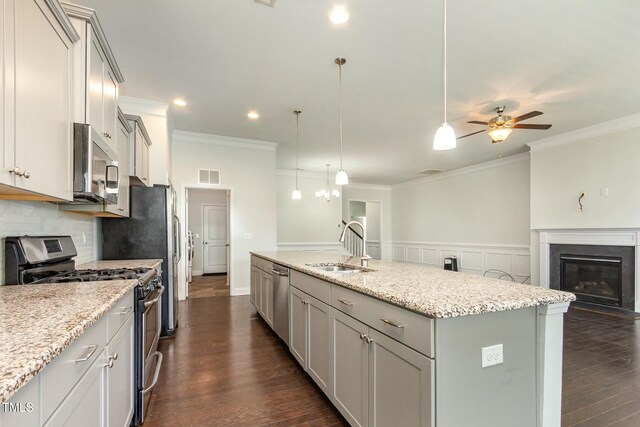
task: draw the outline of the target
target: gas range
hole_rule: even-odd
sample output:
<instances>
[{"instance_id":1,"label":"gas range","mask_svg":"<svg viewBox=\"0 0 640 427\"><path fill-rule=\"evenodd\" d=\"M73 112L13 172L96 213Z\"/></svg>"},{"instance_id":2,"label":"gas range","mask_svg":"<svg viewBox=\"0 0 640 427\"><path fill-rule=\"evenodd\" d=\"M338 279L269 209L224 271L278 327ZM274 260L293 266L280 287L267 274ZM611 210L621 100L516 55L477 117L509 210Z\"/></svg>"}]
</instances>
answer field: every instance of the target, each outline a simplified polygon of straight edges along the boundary
<instances>
[{"instance_id":1,"label":"gas range","mask_svg":"<svg viewBox=\"0 0 640 427\"><path fill-rule=\"evenodd\" d=\"M130 269L91 269L77 270L56 274L52 276L37 280L31 283L57 283L80 282L101 281L124 280L131 280L140 279L142 283L147 283L156 275L156 269L141 267Z\"/></svg>"}]
</instances>

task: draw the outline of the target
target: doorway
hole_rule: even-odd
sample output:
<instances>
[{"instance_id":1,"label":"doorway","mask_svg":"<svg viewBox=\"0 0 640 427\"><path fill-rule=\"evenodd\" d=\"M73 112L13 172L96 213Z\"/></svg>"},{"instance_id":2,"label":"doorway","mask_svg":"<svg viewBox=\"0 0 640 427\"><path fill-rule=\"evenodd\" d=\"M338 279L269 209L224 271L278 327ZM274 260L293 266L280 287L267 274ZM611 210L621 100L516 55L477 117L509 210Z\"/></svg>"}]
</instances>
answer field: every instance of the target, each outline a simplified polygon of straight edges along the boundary
<instances>
[{"instance_id":1,"label":"doorway","mask_svg":"<svg viewBox=\"0 0 640 427\"><path fill-rule=\"evenodd\" d=\"M186 188L186 221L188 253L186 269L186 296L198 297L219 295L229 292L230 258L230 191L226 189L216 189Z\"/></svg>"},{"instance_id":2,"label":"doorway","mask_svg":"<svg viewBox=\"0 0 640 427\"><path fill-rule=\"evenodd\" d=\"M366 251L373 259L381 259L382 251L381 238L382 234L381 201L349 200L348 204L349 212L349 221L355 220L363 224L366 229L367 246Z\"/></svg>"}]
</instances>

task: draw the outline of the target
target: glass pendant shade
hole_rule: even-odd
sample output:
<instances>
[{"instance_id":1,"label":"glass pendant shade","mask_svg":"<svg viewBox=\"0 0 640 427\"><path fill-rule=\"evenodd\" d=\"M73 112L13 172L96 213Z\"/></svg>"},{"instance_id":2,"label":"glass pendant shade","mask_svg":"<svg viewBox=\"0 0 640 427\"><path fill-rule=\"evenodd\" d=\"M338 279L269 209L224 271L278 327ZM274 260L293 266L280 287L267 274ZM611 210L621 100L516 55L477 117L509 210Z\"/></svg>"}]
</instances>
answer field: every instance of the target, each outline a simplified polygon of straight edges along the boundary
<instances>
[{"instance_id":1,"label":"glass pendant shade","mask_svg":"<svg viewBox=\"0 0 640 427\"><path fill-rule=\"evenodd\" d=\"M336 185L341 185L339 186L347 185L349 181L347 173L343 170L340 170L336 175Z\"/></svg>"},{"instance_id":2,"label":"glass pendant shade","mask_svg":"<svg viewBox=\"0 0 640 427\"><path fill-rule=\"evenodd\" d=\"M448 125L445 121L437 131L434 138L433 145L433 150L447 150L452 149L456 147L456 138L455 133L452 127Z\"/></svg>"},{"instance_id":3,"label":"glass pendant shade","mask_svg":"<svg viewBox=\"0 0 640 427\"><path fill-rule=\"evenodd\" d=\"M295 189L292 193L292 197L291 195L292 200L301 200L302 196L301 191L297 189Z\"/></svg>"},{"instance_id":4,"label":"glass pendant shade","mask_svg":"<svg viewBox=\"0 0 640 427\"><path fill-rule=\"evenodd\" d=\"M512 133L513 129L506 127L499 127L491 130L488 133L494 143L501 142L507 139L511 133Z\"/></svg>"}]
</instances>

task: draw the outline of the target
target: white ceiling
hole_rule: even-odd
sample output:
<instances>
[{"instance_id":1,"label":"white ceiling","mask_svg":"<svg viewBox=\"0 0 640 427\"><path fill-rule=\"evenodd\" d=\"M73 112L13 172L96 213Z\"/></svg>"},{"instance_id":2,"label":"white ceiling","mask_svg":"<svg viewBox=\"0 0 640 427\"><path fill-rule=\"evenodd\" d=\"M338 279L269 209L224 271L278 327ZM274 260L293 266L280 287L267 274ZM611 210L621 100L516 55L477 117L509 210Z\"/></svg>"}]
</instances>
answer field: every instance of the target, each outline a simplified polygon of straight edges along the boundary
<instances>
[{"instance_id":1,"label":"white ceiling","mask_svg":"<svg viewBox=\"0 0 640 427\"><path fill-rule=\"evenodd\" d=\"M327 13L336 2L327 0L277 0L273 9L248 0L75 0L96 9L126 80L121 91L122 95L167 102L180 95L190 103L186 108L171 106L175 129L278 142L278 168L294 169L295 118L291 110L301 108L301 169L322 172L326 163L338 164L337 66L332 62L337 55L348 58L344 70L345 169L354 181L383 184L392 184L420 177L415 172L430 168L448 170L497 158L496 151L484 133L460 141L457 150L435 153L431 148L434 133L442 121L442 2L431 0L345 0L352 19L342 28L328 22ZM640 3L636 0L513 0L449 1L449 120L459 136L482 129L465 121L491 118L494 107L504 103L512 116L538 109L545 114L526 123L553 123L549 131L517 130L501 148L503 156L526 151L525 143L640 111ZM258 122L248 121L246 114L252 108L262 115Z\"/></svg>"}]
</instances>

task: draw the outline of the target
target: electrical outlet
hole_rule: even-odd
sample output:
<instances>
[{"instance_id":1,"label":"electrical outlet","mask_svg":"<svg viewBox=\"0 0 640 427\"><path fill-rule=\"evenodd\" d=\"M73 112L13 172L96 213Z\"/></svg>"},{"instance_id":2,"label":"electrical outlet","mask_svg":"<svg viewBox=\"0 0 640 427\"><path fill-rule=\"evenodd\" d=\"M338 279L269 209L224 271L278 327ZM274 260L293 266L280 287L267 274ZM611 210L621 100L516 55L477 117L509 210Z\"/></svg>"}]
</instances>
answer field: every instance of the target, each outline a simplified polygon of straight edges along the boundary
<instances>
[{"instance_id":1,"label":"electrical outlet","mask_svg":"<svg viewBox=\"0 0 640 427\"><path fill-rule=\"evenodd\" d=\"M603 197L607 197L609 195L609 191L608 187L605 187L601 188L601 196Z\"/></svg>"},{"instance_id":2,"label":"electrical outlet","mask_svg":"<svg viewBox=\"0 0 640 427\"><path fill-rule=\"evenodd\" d=\"M484 368L504 363L503 362L503 344L496 345L482 348L482 368Z\"/></svg>"}]
</instances>

